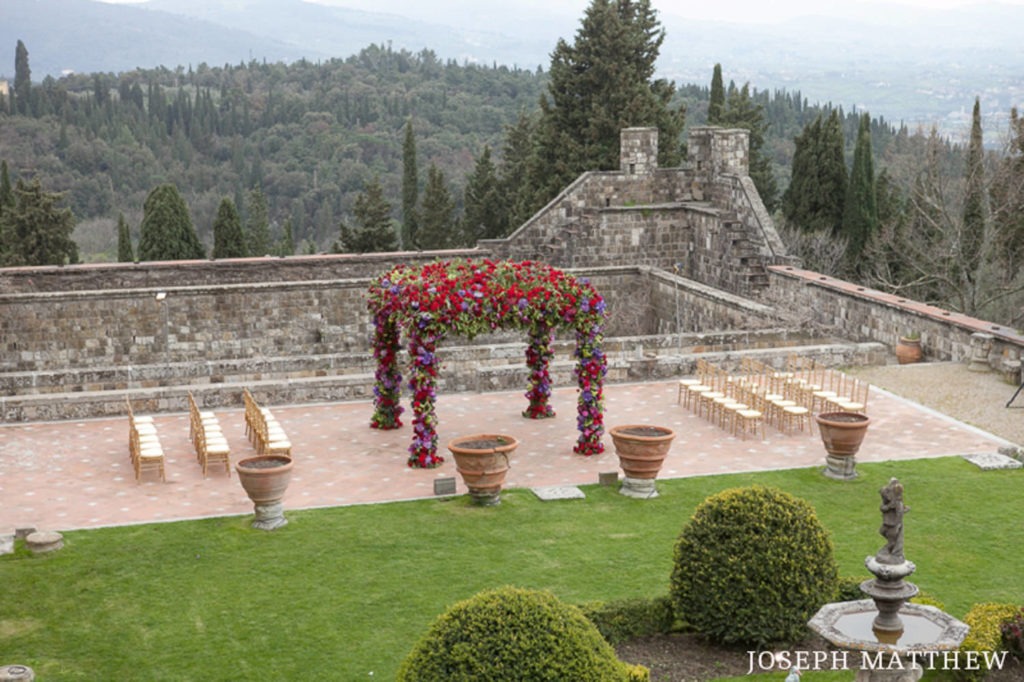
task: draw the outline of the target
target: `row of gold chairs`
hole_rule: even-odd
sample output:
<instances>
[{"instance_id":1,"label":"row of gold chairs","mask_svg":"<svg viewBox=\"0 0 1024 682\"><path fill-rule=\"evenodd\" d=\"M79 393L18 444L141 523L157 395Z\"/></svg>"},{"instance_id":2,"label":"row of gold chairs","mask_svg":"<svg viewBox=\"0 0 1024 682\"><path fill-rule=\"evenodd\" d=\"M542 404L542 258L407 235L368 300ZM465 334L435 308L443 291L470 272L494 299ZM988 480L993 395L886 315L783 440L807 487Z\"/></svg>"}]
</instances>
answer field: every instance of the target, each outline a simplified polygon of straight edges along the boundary
<instances>
[{"instance_id":1,"label":"row of gold chairs","mask_svg":"<svg viewBox=\"0 0 1024 682\"><path fill-rule=\"evenodd\" d=\"M196 452L197 459L202 467L203 477L207 476L208 468L211 463L222 463L230 478L230 447L221 430L219 420L212 411L200 411L192 393L188 393L190 413L190 437Z\"/></svg>"},{"instance_id":2,"label":"row of gold chairs","mask_svg":"<svg viewBox=\"0 0 1024 682\"><path fill-rule=\"evenodd\" d=\"M274 416L269 408L261 408L246 387L243 392L245 407L246 435L254 446L259 454L282 454L291 456L291 444L286 433Z\"/></svg>"},{"instance_id":3,"label":"row of gold chairs","mask_svg":"<svg viewBox=\"0 0 1024 682\"><path fill-rule=\"evenodd\" d=\"M787 434L813 431L812 415L825 411L866 412L870 387L868 383L817 363L813 359L791 354L786 361L785 368L781 370L751 358L742 358L739 372L731 373L703 359L698 359L695 377L680 380L677 401L735 435L745 436L759 431L763 435L765 422Z\"/></svg>"},{"instance_id":4,"label":"row of gold chairs","mask_svg":"<svg viewBox=\"0 0 1024 682\"><path fill-rule=\"evenodd\" d=\"M136 480L140 480L144 471L156 471L160 474L161 480L166 481L163 449L152 418L148 416L135 416L132 407L130 399L126 397L126 401L129 419L129 454Z\"/></svg>"},{"instance_id":5,"label":"row of gold chairs","mask_svg":"<svg viewBox=\"0 0 1024 682\"><path fill-rule=\"evenodd\" d=\"M722 369L700 358L697 363L696 379L681 379L677 402L691 408L699 415L704 417L733 434L744 438L748 435L759 435L764 439L764 422L765 412L755 395L743 382L737 381Z\"/></svg>"}]
</instances>

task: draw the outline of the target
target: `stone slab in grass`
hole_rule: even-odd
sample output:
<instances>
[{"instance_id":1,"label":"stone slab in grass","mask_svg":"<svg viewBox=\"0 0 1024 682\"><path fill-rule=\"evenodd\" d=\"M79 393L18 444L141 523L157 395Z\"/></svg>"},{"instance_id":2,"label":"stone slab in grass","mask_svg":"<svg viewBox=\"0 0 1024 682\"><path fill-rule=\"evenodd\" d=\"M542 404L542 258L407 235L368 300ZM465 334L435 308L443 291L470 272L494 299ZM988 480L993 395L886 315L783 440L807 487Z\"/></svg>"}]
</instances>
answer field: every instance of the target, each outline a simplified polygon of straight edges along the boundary
<instances>
[{"instance_id":1,"label":"stone slab in grass","mask_svg":"<svg viewBox=\"0 0 1024 682\"><path fill-rule=\"evenodd\" d=\"M585 495L580 488L573 486L549 486L545 487L536 487L531 489L539 499L543 501L574 499L585 499Z\"/></svg>"},{"instance_id":2,"label":"stone slab in grass","mask_svg":"<svg viewBox=\"0 0 1024 682\"><path fill-rule=\"evenodd\" d=\"M14 544L15 536L12 534L0 535L0 555L11 554L14 552Z\"/></svg>"},{"instance_id":3,"label":"stone slab in grass","mask_svg":"<svg viewBox=\"0 0 1024 682\"><path fill-rule=\"evenodd\" d=\"M980 454L971 454L963 455L964 459L974 464L983 470L1016 469L1021 468L1024 464L1017 460L1001 454L991 453L984 453Z\"/></svg>"}]
</instances>

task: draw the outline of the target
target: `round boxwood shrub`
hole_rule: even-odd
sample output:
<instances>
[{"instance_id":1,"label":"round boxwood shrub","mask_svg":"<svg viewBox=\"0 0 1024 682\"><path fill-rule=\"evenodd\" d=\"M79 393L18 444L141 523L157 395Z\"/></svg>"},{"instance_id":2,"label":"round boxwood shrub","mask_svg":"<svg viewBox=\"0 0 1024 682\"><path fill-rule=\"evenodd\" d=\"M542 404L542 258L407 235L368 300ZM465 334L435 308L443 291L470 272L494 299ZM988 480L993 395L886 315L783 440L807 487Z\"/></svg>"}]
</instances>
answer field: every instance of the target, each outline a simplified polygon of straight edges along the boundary
<instances>
[{"instance_id":1,"label":"round boxwood shrub","mask_svg":"<svg viewBox=\"0 0 1024 682\"><path fill-rule=\"evenodd\" d=\"M684 527L676 544L670 592L677 618L715 641L763 646L773 643L797 640L806 634L806 623L815 612L837 595L838 573L830 537L807 502L775 488L758 485L726 490L704 500Z\"/></svg>"},{"instance_id":2,"label":"round boxwood shrub","mask_svg":"<svg viewBox=\"0 0 1024 682\"><path fill-rule=\"evenodd\" d=\"M436 620L401 665L397 678L401 682L469 681L489 680L554 681L558 680L642 682L649 679L649 671L642 666L635 666L619 661L613 649L577 607L562 602L550 592L510 587L505 587L480 593L451 607Z\"/></svg>"}]
</instances>

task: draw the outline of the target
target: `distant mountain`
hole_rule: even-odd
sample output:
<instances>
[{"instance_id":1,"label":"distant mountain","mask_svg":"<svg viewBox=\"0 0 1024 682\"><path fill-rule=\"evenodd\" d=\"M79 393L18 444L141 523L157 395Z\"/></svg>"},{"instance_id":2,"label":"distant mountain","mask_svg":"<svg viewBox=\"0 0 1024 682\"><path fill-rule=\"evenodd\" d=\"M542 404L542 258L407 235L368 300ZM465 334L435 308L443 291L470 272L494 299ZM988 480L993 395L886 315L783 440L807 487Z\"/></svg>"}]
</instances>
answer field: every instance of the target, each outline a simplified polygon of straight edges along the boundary
<instances>
[{"instance_id":1,"label":"distant mountain","mask_svg":"<svg viewBox=\"0 0 1024 682\"><path fill-rule=\"evenodd\" d=\"M0 55L6 50L10 60L0 60L0 77L12 78L14 47L18 38L26 42L34 80L66 70L117 72L143 67L235 64L246 61L346 58L372 43L413 51L432 49L441 59L546 69L559 36L571 41L582 16L568 17L563 9L533 0L522 3L462 0L417 5L382 0L378 5L388 11L369 11L337 6L345 0L319 0L330 5L297 0L152 0L140 5L110 5L90 0L3 0L0 4ZM895 122L919 123L940 122L948 128L958 126L978 95L982 96L983 114L1005 116L1011 106L1024 107L1024 42L1019 39L1019 27L1024 25L1024 6L993 3L950 10L931 10L852 2L821 8L832 16L806 16L775 23L742 23L742 15L730 22L695 21L669 6L660 13L667 35L658 64L660 74L681 83L709 83L714 63L722 63L725 78L758 89L799 91L810 100L866 110ZM655 7L674 4L655 0Z\"/></svg>"},{"instance_id":2,"label":"distant mountain","mask_svg":"<svg viewBox=\"0 0 1024 682\"><path fill-rule=\"evenodd\" d=\"M213 65L238 62L252 58L291 61L303 56L304 50L267 35L258 35L234 28L150 9L145 5L116 5L84 0L14 0L0 3L0 53L10 56L0 62L0 77L12 78L14 71L14 48L19 38L27 46L33 80L38 82L48 75L56 77L67 71L82 72L123 72L139 67L151 68L162 65L173 68L203 61Z\"/></svg>"}]
</instances>

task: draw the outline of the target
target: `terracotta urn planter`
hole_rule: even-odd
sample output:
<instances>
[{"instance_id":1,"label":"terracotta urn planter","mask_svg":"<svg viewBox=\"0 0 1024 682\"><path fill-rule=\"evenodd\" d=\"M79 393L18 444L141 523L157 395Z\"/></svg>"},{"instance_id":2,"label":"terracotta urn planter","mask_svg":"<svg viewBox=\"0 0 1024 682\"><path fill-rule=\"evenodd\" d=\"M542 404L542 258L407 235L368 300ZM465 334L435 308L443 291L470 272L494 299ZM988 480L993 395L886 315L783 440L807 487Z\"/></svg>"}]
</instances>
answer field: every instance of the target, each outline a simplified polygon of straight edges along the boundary
<instances>
[{"instance_id":1,"label":"terracotta urn planter","mask_svg":"<svg viewBox=\"0 0 1024 682\"><path fill-rule=\"evenodd\" d=\"M447 445L455 460L456 468L466 485L473 501L480 506L492 506L500 503L500 493L510 466L509 458L518 446L520 442L512 436L497 434L473 434L453 439Z\"/></svg>"},{"instance_id":2,"label":"terracotta urn planter","mask_svg":"<svg viewBox=\"0 0 1024 682\"><path fill-rule=\"evenodd\" d=\"M859 449L865 436L870 420L869 416L859 413L838 411L834 412L821 413L815 416L824 446L827 452L825 475L840 480L848 480L856 477L855 465L856 461L855 456Z\"/></svg>"},{"instance_id":3,"label":"terracotta urn planter","mask_svg":"<svg viewBox=\"0 0 1024 682\"><path fill-rule=\"evenodd\" d=\"M289 484L294 463L291 457L271 454L252 457L238 461L235 466L240 481L247 494L254 504L255 516L252 527L264 530L273 530L287 524L283 511L282 499Z\"/></svg>"},{"instance_id":4,"label":"terracotta urn planter","mask_svg":"<svg viewBox=\"0 0 1024 682\"><path fill-rule=\"evenodd\" d=\"M916 337L900 337L895 349L895 353L899 364L910 364L919 362L923 356L920 339Z\"/></svg>"},{"instance_id":5,"label":"terracotta urn planter","mask_svg":"<svg viewBox=\"0 0 1024 682\"><path fill-rule=\"evenodd\" d=\"M644 499L658 496L655 480L676 435L674 431L668 427L645 425L624 425L612 427L609 432L625 476L619 491L623 495Z\"/></svg>"}]
</instances>

